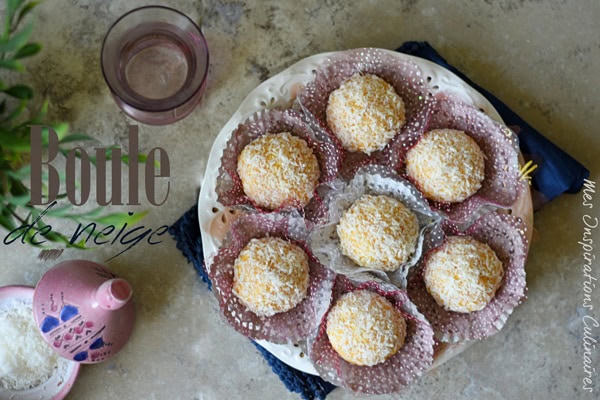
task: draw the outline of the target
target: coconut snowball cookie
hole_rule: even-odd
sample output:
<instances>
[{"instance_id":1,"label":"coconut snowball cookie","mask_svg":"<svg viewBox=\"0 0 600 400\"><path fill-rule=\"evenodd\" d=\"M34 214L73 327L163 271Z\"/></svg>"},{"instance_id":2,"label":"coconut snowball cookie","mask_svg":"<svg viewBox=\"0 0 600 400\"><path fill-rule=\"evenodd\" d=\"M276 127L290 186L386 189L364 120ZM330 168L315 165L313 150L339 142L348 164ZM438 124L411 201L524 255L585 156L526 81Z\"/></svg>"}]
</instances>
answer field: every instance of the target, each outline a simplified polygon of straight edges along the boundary
<instances>
[{"instance_id":1,"label":"coconut snowball cookie","mask_svg":"<svg viewBox=\"0 0 600 400\"><path fill-rule=\"evenodd\" d=\"M474 194L481 188L485 175L484 154L474 140L462 131L450 129L437 129L425 133L415 146L409 150L406 156L406 173L417 185L429 199L440 202L454 203L463 201Z\"/></svg>"},{"instance_id":2,"label":"coconut snowball cookie","mask_svg":"<svg viewBox=\"0 0 600 400\"><path fill-rule=\"evenodd\" d=\"M260 206L270 210L274 210L286 205L297 204L304 206L310 201L318 184L320 173L319 165L316 157L306 141L287 132L262 135L244 147L238 158L237 169L244 191L248 197Z\"/></svg>"},{"instance_id":3,"label":"coconut snowball cookie","mask_svg":"<svg viewBox=\"0 0 600 400\"><path fill-rule=\"evenodd\" d=\"M239 254L234 264L233 292L248 309L259 316L269 316L288 311L297 306L305 298L309 285L309 266L307 254L301 248L294 244L277 237L267 237L259 239L252 239Z\"/></svg>"},{"instance_id":4,"label":"coconut snowball cookie","mask_svg":"<svg viewBox=\"0 0 600 400\"><path fill-rule=\"evenodd\" d=\"M503 265L489 245L478 241L469 236L450 236L444 244L430 255L426 263L424 275L424 281L427 290L439 305L448 310L461 313L468 313L481 310L487 306L500 286L504 273Z\"/></svg>"},{"instance_id":5,"label":"coconut snowball cookie","mask_svg":"<svg viewBox=\"0 0 600 400\"><path fill-rule=\"evenodd\" d=\"M341 143L344 149L353 152L363 152L367 154L383 149L405 123L405 106L403 100L395 91L392 85L376 75L366 74L355 74L330 94L326 111L327 124Z\"/></svg>"},{"instance_id":6,"label":"coconut snowball cookie","mask_svg":"<svg viewBox=\"0 0 600 400\"><path fill-rule=\"evenodd\" d=\"M308 354L320 376L327 381L358 393L373 394L398 393L417 379L432 365L434 352L434 340L432 327L410 299L407 292L392 285L371 280L355 281L338 274L333 291L333 302L321 324L317 334L308 340Z\"/></svg>"},{"instance_id":7,"label":"coconut snowball cookie","mask_svg":"<svg viewBox=\"0 0 600 400\"><path fill-rule=\"evenodd\" d=\"M358 265L362 267L387 271L393 271L399 268L401 264L407 261L416 249L419 235L419 226L417 216L400 201L392 197L384 195L365 195L360 198L348 209L344 212L336 228L342 252Z\"/></svg>"},{"instance_id":8,"label":"coconut snowball cookie","mask_svg":"<svg viewBox=\"0 0 600 400\"><path fill-rule=\"evenodd\" d=\"M397 353L405 342L407 325L404 318L387 299L376 293L366 290L358 290L344 294L338 299L328 315L326 332L333 349L345 360L355 365L364 366L372 366L383 362Z\"/></svg>"}]
</instances>

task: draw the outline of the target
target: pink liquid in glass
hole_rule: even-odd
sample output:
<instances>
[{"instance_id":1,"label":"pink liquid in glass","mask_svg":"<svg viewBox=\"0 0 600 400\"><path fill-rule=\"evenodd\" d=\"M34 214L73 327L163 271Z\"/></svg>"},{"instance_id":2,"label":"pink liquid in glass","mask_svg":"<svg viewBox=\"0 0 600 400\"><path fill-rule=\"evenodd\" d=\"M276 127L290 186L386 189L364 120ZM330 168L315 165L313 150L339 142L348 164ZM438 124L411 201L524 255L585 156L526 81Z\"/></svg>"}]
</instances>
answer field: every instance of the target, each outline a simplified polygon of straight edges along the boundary
<instances>
[{"instance_id":1,"label":"pink liquid in glass","mask_svg":"<svg viewBox=\"0 0 600 400\"><path fill-rule=\"evenodd\" d=\"M118 105L128 114L139 121L159 125L175 122L188 114L199 103L204 87L208 66L208 50L200 29L186 16L174 10L158 6L144 7L126 14L114 24L105 39L102 52L102 66L105 78Z\"/></svg>"}]
</instances>

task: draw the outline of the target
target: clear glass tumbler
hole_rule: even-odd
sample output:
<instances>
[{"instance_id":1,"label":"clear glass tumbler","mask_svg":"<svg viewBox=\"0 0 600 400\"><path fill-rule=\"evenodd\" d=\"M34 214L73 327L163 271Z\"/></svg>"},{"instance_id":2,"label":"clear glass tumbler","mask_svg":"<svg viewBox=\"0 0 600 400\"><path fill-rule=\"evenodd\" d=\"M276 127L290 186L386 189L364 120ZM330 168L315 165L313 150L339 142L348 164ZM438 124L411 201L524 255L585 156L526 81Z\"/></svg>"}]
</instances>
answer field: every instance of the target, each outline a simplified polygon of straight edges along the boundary
<instances>
[{"instance_id":1,"label":"clear glass tumbler","mask_svg":"<svg viewBox=\"0 0 600 400\"><path fill-rule=\"evenodd\" d=\"M118 106L128 115L140 122L153 125L163 125L173 123L187 116L200 101L204 90L208 71L209 55L207 44L200 28L186 15L174 9L162 6L147 6L132 10L120 17L110 28L104 39L101 52L101 64L104 77Z\"/></svg>"}]
</instances>

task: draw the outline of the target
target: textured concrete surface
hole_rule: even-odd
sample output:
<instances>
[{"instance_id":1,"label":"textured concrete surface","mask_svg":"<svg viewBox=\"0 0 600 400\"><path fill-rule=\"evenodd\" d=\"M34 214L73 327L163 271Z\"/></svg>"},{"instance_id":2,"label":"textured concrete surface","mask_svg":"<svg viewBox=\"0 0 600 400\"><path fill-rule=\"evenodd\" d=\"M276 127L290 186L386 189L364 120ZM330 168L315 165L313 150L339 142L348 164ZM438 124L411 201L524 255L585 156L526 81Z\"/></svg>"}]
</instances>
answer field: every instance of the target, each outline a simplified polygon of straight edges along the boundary
<instances>
[{"instance_id":1,"label":"textured concrete surface","mask_svg":"<svg viewBox=\"0 0 600 400\"><path fill-rule=\"evenodd\" d=\"M192 1L174 0L167 3L201 21L211 50L210 80L201 106L189 118L168 127L140 126L140 142L143 152L160 145L168 152L171 162L171 190L167 203L160 207L124 207L119 210L151 211L142 223L152 228L171 223L195 202L212 140L245 97L260 82L310 54L364 46L395 48L406 40L426 40L433 44L447 59L513 107L524 118L590 168L594 182L600 180L598 94L600 87L600 3L596 0L569 1L557 0L442 1L430 0L374 1ZM134 285L138 322L130 344L112 360L99 365L85 366L68 399L293 399L250 343L219 319L216 302L175 247L169 238L157 246L138 245L107 264ZM592 292L594 311L583 308L583 258L581 245L584 213L598 216L600 196L597 192L592 211L583 206L581 195L563 195L535 215L538 234L527 263L529 299L517 309L499 335L478 344L428 375L406 393L404 399L560 399L599 398L600 345L592 350L593 383L591 395L583 389L583 317L590 314L600 321L600 286ZM44 52L27 62L28 80L37 91L52 99L51 116L71 122L72 129L97 136L103 144L126 144L128 118L113 104L98 64L102 37L115 18L130 9L153 1L46 1L37 11L35 38L44 44ZM1 247L0 284L34 284L53 263L37 260L38 251L17 244ZM119 246L103 247L85 252L66 250L60 259L85 258L102 262L122 250ZM353 399L352 394L336 389L330 399ZM594 230L595 258L600 258L600 235ZM595 260L592 274L600 278L600 267ZM600 341L600 328L593 329L592 337ZM68 231L73 227L54 225Z\"/></svg>"}]
</instances>

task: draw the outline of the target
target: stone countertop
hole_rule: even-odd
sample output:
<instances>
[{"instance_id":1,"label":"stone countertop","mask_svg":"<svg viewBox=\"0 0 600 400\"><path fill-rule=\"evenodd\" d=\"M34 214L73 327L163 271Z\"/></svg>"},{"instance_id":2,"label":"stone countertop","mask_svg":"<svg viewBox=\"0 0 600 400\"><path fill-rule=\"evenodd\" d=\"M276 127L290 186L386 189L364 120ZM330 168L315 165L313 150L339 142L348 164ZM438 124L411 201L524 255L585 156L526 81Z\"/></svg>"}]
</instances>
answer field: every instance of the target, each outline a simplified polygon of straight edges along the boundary
<instances>
[{"instance_id":1,"label":"stone countertop","mask_svg":"<svg viewBox=\"0 0 600 400\"><path fill-rule=\"evenodd\" d=\"M595 0L570 1L558 0L438 1L434 0L360 1L196 1L172 0L168 4L201 21L211 52L210 78L201 106L185 119L167 127L139 126L141 152L159 146L167 150L171 163L171 186L167 202L163 206L114 207L121 211L150 211L140 224L152 229L171 224L196 201L211 143L223 125L255 85L303 58L316 53L366 46L394 49L407 40L426 40L474 80L498 96L534 126L592 170L591 180L600 180L598 93L600 89L600 4ZM153 246L141 243L106 263L113 271L133 283L138 322L130 342L116 357L102 364L85 366L68 399L267 399L300 398L288 392L249 341L229 328L219 317L216 302L170 239L165 237L163 243ZM595 398L600 390L600 346L591 351L591 366L596 368L592 395L583 390L584 366L584 315L600 318L600 285L592 294L594 311L583 308L583 251L579 242L584 234L582 218L585 214L598 216L600 193L593 200L593 211L583 206L582 194L561 196L535 215L536 236L527 263L529 299L515 310L504 329L492 338L479 343L421 379L402 397L406 399L556 399ZM28 83L51 100L51 118L69 121L73 130L96 136L104 144L127 145L127 124L135 123L117 109L102 78L98 60L103 35L118 16L135 7L156 2L140 1L68 1L47 1L37 9L34 38L44 44L44 52L26 62ZM17 284L35 285L41 275L57 261L38 260L39 251L17 244L2 247L0 285ZM103 262L124 249L116 244L86 251L66 250L58 259L83 258ZM328 399L353 399L350 393L337 389ZM600 236L593 230L596 259L600 258ZM592 273L598 279L600 268L595 260ZM600 341L600 328L593 328L592 337ZM73 229L56 222L56 228Z\"/></svg>"}]
</instances>

